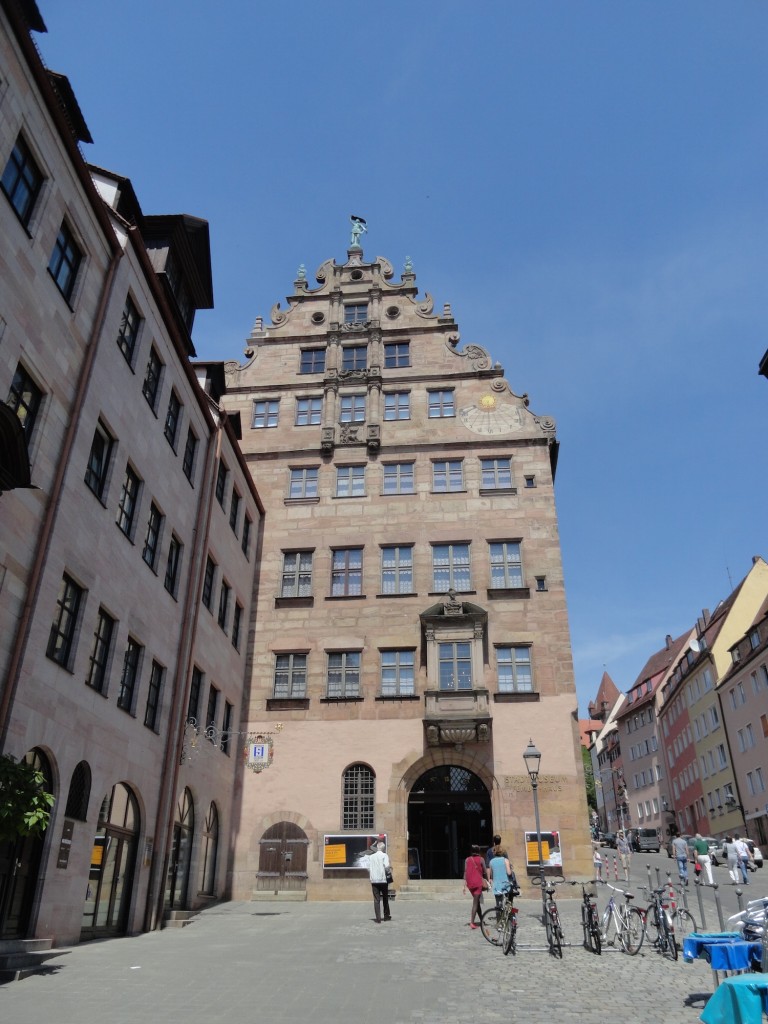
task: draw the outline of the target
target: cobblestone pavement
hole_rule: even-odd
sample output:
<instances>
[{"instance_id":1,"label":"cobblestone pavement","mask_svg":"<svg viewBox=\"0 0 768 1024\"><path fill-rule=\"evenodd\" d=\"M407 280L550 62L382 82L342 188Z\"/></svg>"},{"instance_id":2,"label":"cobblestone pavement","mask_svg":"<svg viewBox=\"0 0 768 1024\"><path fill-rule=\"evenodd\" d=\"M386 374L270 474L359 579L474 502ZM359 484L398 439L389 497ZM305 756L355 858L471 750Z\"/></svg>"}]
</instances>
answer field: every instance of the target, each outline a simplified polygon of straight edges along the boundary
<instances>
[{"instance_id":1,"label":"cobblestone pavement","mask_svg":"<svg viewBox=\"0 0 768 1024\"><path fill-rule=\"evenodd\" d=\"M375 924L372 903L226 903L201 913L189 926L133 937L81 944L52 962L51 973L0 987L0 1020L5 1024L157 1024L211 1024L239 1022L356 1024L374 1020L379 1024L486 1024L515 1021L580 1024L585 1020L625 1018L636 1024L695 1024L713 985L712 974L705 962L670 962L645 946L635 958L609 949L599 958L581 948L578 900L560 901L567 941L562 961L546 953L538 900L520 901L519 953L508 957L467 926L469 903L465 901L394 901L392 923Z\"/></svg>"}]
</instances>

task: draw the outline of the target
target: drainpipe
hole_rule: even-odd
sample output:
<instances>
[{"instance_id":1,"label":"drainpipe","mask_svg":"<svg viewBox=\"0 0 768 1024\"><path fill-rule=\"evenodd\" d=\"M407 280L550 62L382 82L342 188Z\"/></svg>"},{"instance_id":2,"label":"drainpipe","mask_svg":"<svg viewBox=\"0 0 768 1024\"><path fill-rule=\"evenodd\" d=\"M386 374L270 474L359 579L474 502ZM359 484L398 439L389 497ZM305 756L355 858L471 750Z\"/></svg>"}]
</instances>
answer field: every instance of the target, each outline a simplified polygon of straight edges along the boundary
<instances>
[{"instance_id":1,"label":"drainpipe","mask_svg":"<svg viewBox=\"0 0 768 1024\"><path fill-rule=\"evenodd\" d=\"M201 495L190 549L198 553L197 562L190 567L183 610L176 668L172 689L173 698L168 721L168 740L165 751L154 831L156 848L152 860L146 902L144 931L153 931L162 918L164 894L164 881L167 876L172 847L175 806L183 745L193 647L197 629L204 568L206 562L215 485L215 468L221 452L223 425L220 415L208 440Z\"/></svg>"},{"instance_id":2,"label":"drainpipe","mask_svg":"<svg viewBox=\"0 0 768 1024\"><path fill-rule=\"evenodd\" d=\"M0 753L4 750L13 705L28 644L33 612L36 606L61 504L64 480L74 443L80 426L86 398L99 348L99 340L105 323L107 307L112 297L118 265L124 252L115 239L110 240L113 249L90 334L83 364L72 406L72 412L61 449L47 507L36 546L37 550L30 574L26 597L17 628L4 688L0 697Z\"/></svg>"}]
</instances>

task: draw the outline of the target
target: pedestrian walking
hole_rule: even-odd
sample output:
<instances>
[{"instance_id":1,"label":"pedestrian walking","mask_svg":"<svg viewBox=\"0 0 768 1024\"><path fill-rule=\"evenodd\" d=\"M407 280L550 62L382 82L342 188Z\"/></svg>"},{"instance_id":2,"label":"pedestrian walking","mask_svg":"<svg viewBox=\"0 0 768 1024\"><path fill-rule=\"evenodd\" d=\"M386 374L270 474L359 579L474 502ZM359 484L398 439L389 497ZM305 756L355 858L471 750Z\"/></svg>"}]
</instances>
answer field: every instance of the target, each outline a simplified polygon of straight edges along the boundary
<instances>
[{"instance_id":1,"label":"pedestrian walking","mask_svg":"<svg viewBox=\"0 0 768 1024\"><path fill-rule=\"evenodd\" d=\"M739 879L739 859L737 847L733 837L727 834L723 846L723 855L726 859L727 867L732 884L737 884Z\"/></svg>"},{"instance_id":2,"label":"pedestrian walking","mask_svg":"<svg viewBox=\"0 0 768 1024\"><path fill-rule=\"evenodd\" d=\"M476 920L479 914L480 901L484 890L488 888L488 883L486 875L486 865L479 846L473 844L470 854L465 861L463 893L466 893L468 889L472 896L472 904L470 914L469 926L474 930L478 927Z\"/></svg>"},{"instance_id":3,"label":"pedestrian walking","mask_svg":"<svg viewBox=\"0 0 768 1024\"><path fill-rule=\"evenodd\" d=\"M699 833L697 833L692 844L695 856L697 861L706 874L708 884L713 885L713 879L711 861L708 845Z\"/></svg>"},{"instance_id":4,"label":"pedestrian walking","mask_svg":"<svg viewBox=\"0 0 768 1024\"><path fill-rule=\"evenodd\" d=\"M493 835L492 845L486 850L485 859L486 867L490 866L491 861L495 854L496 847L501 843L501 835Z\"/></svg>"},{"instance_id":5,"label":"pedestrian walking","mask_svg":"<svg viewBox=\"0 0 768 1024\"><path fill-rule=\"evenodd\" d=\"M741 836L734 836L734 842L736 847L738 859L738 864L741 871L743 885L750 885L747 874L749 861L751 860L751 854L749 848Z\"/></svg>"},{"instance_id":6,"label":"pedestrian walking","mask_svg":"<svg viewBox=\"0 0 768 1024\"><path fill-rule=\"evenodd\" d=\"M677 863L680 882L684 885L688 885L688 860L689 850L687 842L682 836L678 835L672 841L672 851Z\"/></svg>"},{"instance_id":7,"label":"pedestrian walking","mask_svg":"<svg viewBox=\"0 0 768 1024\"><path fill-rule=\"evenodd\" d=\"M385 844L380 841L375 844L375 849L368 854L368 864L369 876L372 890L376 923L381 923L382 919L381 909L383 904L383 921L391 921L388 891L387 869L391 869L390 861L385 849Z\"/></svg>"},{"instance_id":8,"label":"pedestrian walking","mask_svg":"<svg viewBox=\"0 0 768 1024\"><path fill-rule=\"evenodd\" d=\"M617 835L617 842L616 846L620 859L623 871L625 881L628 882L630 878L631 846L628 839L623 831L619 831Z\"/></svg>"},{"instance_id":9,"label":"pedestrian walking","mask_svg":"<svg viewBox=\"0 0 768 1024\"><path fill-rule=\"evenodd\" d=\"M593 842L593 862L595 873L595 879L598 883L603 881L603 859L600 850L599 844Z\"/></svg>"}]
</instances>

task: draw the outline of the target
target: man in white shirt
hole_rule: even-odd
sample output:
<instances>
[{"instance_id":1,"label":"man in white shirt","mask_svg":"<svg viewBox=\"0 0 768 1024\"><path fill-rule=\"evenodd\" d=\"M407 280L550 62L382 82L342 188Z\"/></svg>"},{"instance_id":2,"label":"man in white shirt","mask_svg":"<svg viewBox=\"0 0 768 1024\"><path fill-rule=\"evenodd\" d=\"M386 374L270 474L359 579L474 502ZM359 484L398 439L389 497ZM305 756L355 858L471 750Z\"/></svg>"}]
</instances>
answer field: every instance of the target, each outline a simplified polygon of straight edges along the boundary
<instances>
[{"instance_id":1,"label":"man in white shirt","mask_svg":"<svg viewBox=\"0 0 768 1024\"><path fill-rule=\"evenodd\" d=\"M385 850L385 844L380 841L375 844L375 851L368 854L368 867L373 896L376 923L382 923L381 906L383 901L383 921L391 921L388 893L388 884L386 876L386 869L390 868L390 862Z\"/></svg>"},{"instance_id":2,"label":"man in white shirt","mask_svg":"<svg viewBox=\"0 0 768 1024\"><path fill-rule=\"evenodd\" d=\"M749 881L747 875L747 867L751 858L749 848L741 836L734 836L734 843L736 847L738 862L742 876L742 881L744 885L749 885Z\"/></svg>"}]
</instances>

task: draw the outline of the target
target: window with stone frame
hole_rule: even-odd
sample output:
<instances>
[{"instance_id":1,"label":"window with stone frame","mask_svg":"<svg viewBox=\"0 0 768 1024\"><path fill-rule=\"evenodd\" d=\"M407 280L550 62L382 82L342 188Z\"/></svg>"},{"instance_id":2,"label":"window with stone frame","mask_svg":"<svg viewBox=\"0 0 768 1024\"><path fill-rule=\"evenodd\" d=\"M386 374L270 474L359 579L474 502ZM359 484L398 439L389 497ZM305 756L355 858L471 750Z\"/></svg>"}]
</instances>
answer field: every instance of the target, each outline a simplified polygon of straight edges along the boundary
<instances>
[{"instance_id":1,"label":"window with stone frame","mask_svg":"<svg viewBox=\"0 0 768 1024\"><path fill-rule=\"evenodd\" d=\"M362 596L363 547L333 549L332 554L332 569L331 596Z\"/></svg>"},{"instance_id":2,"label":"window with stone frame","mask_svg":"<svg viewBox=\"0 0 768 1024\"><path fill-rule=\"evenodd\" d=\"M164 583L165 588L172 596L176 596L178 589L182 549L182 544L178 537L174 534L172 534L169 546Z\"/></svg>"},{"instance_id":3,"label":"window with stone frame","mask_svg":"<svg viewBox=\"0 0 768 1024\"><path fill-rule=\"evenodd\" d=\"M496 653L498 688L498 693L533 692L533 685L531 655L531 645L523 645L499 645L495 647Z\"/></svg>"},{"instance_id":4,"label":"window with stone frame","mask_svg":"<svg viewBox=\"0 0 768 1024\"><path fill-rule=\"evenodd\" d=\"M473 689L472 654L471 641L440 641L438 645L438 684L440 690L469 690Z\"/></svg>"},{"instance_id":5,"label":"window with stone frame","mask_svg":"<svg viewBox=\"0 0 768 1024\"><path fill-rule=\"evenodd\" d=\"M198 439L191 427L188 429L183 458L182 466L184 474L191 483L193 476L195 457L198 445Z\"/></svg>"},{"instance_id":6,"label":"window with stone frame","mask_svg":"<svg viewBox=\"0 0 768 1024\"><path fill-rule=\"evenodd\" d=\"M91 443L91 449L85 471L85 481L88 487L100 501L104 498L104 492L106 488L109 469L109 462L114 442L109 432L100 419L93 433L93 439Z\"/></svg>"},{"instance_id":7,"label":"window with stone frame","mask_svg":"<svg viewBox=\"0 0 768 1024\"><path fill-rule=\"evenodd\" d=\"M42 401L43 393L20 362L16 368L10 389L7 404L15 413L21 424L27 445L29 447L34 427Z\"/></svg>"},{"instance_id":8,"label":"window with stone frame","mask_svg":"<svg viewBox=\"0 0 768 1024\"><path fill-rule=\"evenodd\" d=\"M144 725L154 731L158 731L160 713L162 689L165 669L159 662L153 660L149 683L145 708Z\"/></svg>"},{"instance_id":9,"label":"window with stone frame","mask_svg":"<svg viewBox=\"0 0 768 1024\"><path fill-rule=\"evenodd\" d=\"M465 542L438 544L432 544L433 578L433 592L444 594L451 590L464 593L472 589L471 582L470 545Z\"/></svg>"},{"instance_id":10,"label":"window with stone frame","mask_svg":"<svg viewBox=\"0 0 768 1024\"><path fill-rule=\"evenodd\" d=\"M273 694L275 699L302 699L306 697L307 689L307 655L303 653L286 653L275 655L274 689Z\"/></svg>"},{"instance_id":11,"label":"window with stone frame","mask_svg":"<svg viewBox=\"0 0 768 1024\"><path fill-rule=\"evenodd\" d=\"M156 565L160 542L163 520L164 518L158 507L152 501L150 508L144 545L142 555L144 561L154 570Z\"/></svg>"},{"instance_id":12,"label":"window with stone frame","mask_svg":"<svg viewBox=\"0 0 768 1024\"><path fill-rule=\"evenodd\" d=\"M160 384L163 366L158 353L153 344L150 350L144 379L142 387L142 392L152 411L156 409L160 388Z\"/></svg>"},{"instance_id":13,"label":"window with stone frame","mask_svg":"<svg viewBox=\"0 0 768 1024\"><path fill-rule=\"evenodd\" d=\"M381 688L381 697L390 697L413 696L415 692L415 652L412 648L402 650L380 650Z\"/></svg>"},{"instance_id":14,"label":"window with stone frame","mask_svg":"<svg viewBox=\"0 0 768 1024\"><path fill-rule=\"evenodd\" d=\"M331 699L338 698L355 698L360 696L360 677L361 651L344 651L342 652L328 652L327 657L327 697Z\"/></svg>"},{"instance_id":15,"label":"window with stone frame","mask_svg":"<svg viewBox=\"0 0 768 1024\"><path fill-rule=\"evenodd\" d=\"M7 162L0 180L0 185L24 228L29 226L33 211L44 181L44 177L27 144L23 137L19 135Z\"/></svg>"},{"instance_id":16,"label":"window with stone frame","mask_svg":"<svg viewBox=\"0 0 768 1024\"><path fill-rule=\"evenodd\" d=\"M229 606L231 594L231 587L226 581L222 581L220 589L219 602L217 621L222 630L226 631L229 612Z\"/></svg>"},{"instance_id":17,"label":"window with stone frame","mask_svg":"<svg viewBox=\"0 0 768 1024\"><path fill-rule=\"evenodd\" d=\"M182 404L176 391L172 389L169 399L164 428L164 434L169 444L174 451L176 450L177 438L182 412Z\"/></svg>"},{"instance_id":18,"label":"window with stone frame","mask_svg":"<svg viewBox=\"0 0 768 1024\"><path fill-rule=\"evenodd\" d=\"M242 501L241 496L233 486L230 502L229 523L230 527L237 538L238 532L239 511Z\"/></svg>"},{"instance_id":19,"label":"window with stone frame","mask_svg":"<svg viewBox=\"0 0 768 1024\"><path fill-rule=\"evenodd\" d=\"M124 654L119 693L117 699L117 706L128 713L132 713L136 691L138 686L140 669L144 648L137 640L129 636Z\"/></svg>"},{"instance_id":20,"label":"window with stone frame","mask_svg":"<svg viewBox=\"0 0 768 1024\"><path fill-rule=\"evenodd\" d=\"M63 220L49 261L48 270L65 300L70 303L73 294L78 271L83 259L83 253L75 238L72 230L67 223Z\"/></svg>"},{"instance_id":21,"label":"window with stone frame","mask_svg":"<svg viewBox=\"0 0 768 1024\"><path fill-rule=\"evenodd\" d=\"M99 609L89 661L89 667L86 681L87 685L98 692L103 694L106 688L107 672L115 624L114 619L103 607Z\"/></svg>"},{"instance_id":22,"label":"window with stone frame","mask_svg":"<svg viewBox=\"0 0 768 1024\"><path fill-rule=\"evenodd\" d=\"M339 421L341 424L350 423L360 423L365 421L366 417L366 395L346 395L341 397Z\"/></svg>"},{"instance_id":23,"label":"window with stone frame","mask_svg":"<svg viewBox=\"0 0 768 1024\"><path fill-rule=\"evenodd\" d=\"M283 551L283 563L280 594L281 598L293 598L308 597L312 595L313 550Z\"/></svg>"},{"instance_id":24,"label":"window with stone frame","mask_svg":"<svg viewBox=\"0 0 768 1024\"><path fill-rule=\"evenodd\" d=\"M256 429L265 428L274 428L278 426L279 416L279 400L262 400L254 401L253 408L253 412L252 427Z\"/></svg>"},{"instance_id":25,"label":"window with stone frame","mask_svg":"<svg viewBox=\"0 0 768 1024\"><path fill-rule=\"evenodd\" d=\"M295 426L315 425L320 425L322 421L322 397L305 397L296 399Z\"/></svg>"},{"instance_id":26,"label":"window with stone frame","mask_svg":"<svg viewBox=\"0 0 768 1024\"><path fill-rule=\"evenodd\" d=\"M413 494L415 490L414 480L415 466L414 462L403 462L401 463L384 463L383 468L383 494Z\"/></svg>"},{"instance_id":27,"label":"window with stone frame","mask_svg":"<svg viewBox=\"0 0 768 1024\"><path fill-rule=\"evenodd\" d=\"M366 468L364 464L356 465L338 466L336 480L336 497L358 497L365 496L365 472Z\"/></svg>"},{"instance_id":28,"label":"window with stone frame","mask_svg":"<svg viewBox=\"0 0 768 1024\"><path fill-rule=\"evenodd\" d=\"M130 539L133 535L141 483L139 476L130 465L127 465L119 499L116 522L120 530Z\"/></svg>"},{"instance_id":29,"label":"window with stone frame","mask_svg":"<svg viewBox=\"0 0 768 1024\"><path fill-rule=\"evenodd\" d=\"M520 541L499 541L489 543L490 573L490 589L518 589L524 587Z\"/></svg>"},{"instance_id":30,"label":"window with stone frame","mask_svg":"<svg viewBox=\"0 0 768 1024\"><path fill-rule=\"evenodd\" d=\"M354 764L345 769L343 776L342 807L342 830L369 831L374 830L375 814L375 775L368 765Z\"/></svg>"},{"instance_id":31,"label":"window with stone frame","mask_svg":"<svg viewBox=\"0 0 768 1024\"><path fill-rule=\"evenodd\" d=\"M463 466L463 459L437 460L432 462L433 491L438 493L455 492L460 492L464 490Z\"/></svg>"},{"instance_id":32,"label":"window with stone frame","mask_svg":"<svg viewBox=\"0 0 768 1024\"><path fill-rule=\"evenodd\" d=\"M413 585L413 544L406 545L387 545L381 547L381 594L385 595L404 594L410 594L414 592Z\"/></svg>"},{"instance_id":33,"label":"window with stone frame","mask_svg":"<svg viewBox=\"0 0 768 1024\"><path fill-rule=\"evenodd\" d=\"M209 555L206 560L206 564L202 594L202 602L209 611L212 609L213 591L217 565Z\"/></svg>"},{"instance_id":34,"label":"window with stone frame","mask_svg":"<svg viewBox=\"0 0 768 1024\"><path fill-rule=\"evenodd\" d=\"M116 340L119 348L129 366L132 366L137 342L142 322L142 318L130 295L127 295Z\"/></svg>"},{"instance_id":35,"label":"window with stone frame","mask_svg":"<svg viewBox=\"0 0 768 1024\"><path fill-rule=\"evenodd\" d=\"M237 600L234 607L231 637L231 641L232 645L236 650L240 651L240 637L244 608Z\"/></svg>"},{"instance_id":36,"label":"window with stone frame","mask_svg":"<svg viewBox=\"0 0 768 1024\"><path fill-rule=\"evenodd\" d=\"M348 303L344 305L344 324L365 324L368 320L368 303Z\"/></svg>"},{"instance_id":37,"label":"window with stone frame","mask_svg":"<svg viewBox=\"0 0 768 1024\"><path fill-rule=\"evenodd\" d=\"M481 488L485 490L499 490L512 488L513 484L511 458L507 457L481 459Z\"/></svg>"},{"instance_id":38,"label":"window with stone frame","mask_svg":"<svg viewBox=\"0 0 768 1024\"><path fill-rule=\"evenodd\" d=\"M453 389L437 389L428 391L428 418L442 418L455 416L455 393Z\"/></svg>"},{"instance_id":39,"label":"window with stone frame","mask_svg":"<svg viewBox=\"0 0 768 1024\"><path fill-rule=\"evenodd\" d=\"M407 341L385 343L384 348L384 368L397 368L410 366L410 343Z\"/></svg>"},{"instance_id":40,"label":"window with stone frame","mask_svg":"<svg viewBox=\"0 0 768 1024\"><path fill-rule=\"evenodd\" d=\"M288 499L318 498L318 478L319 470L317 466L310 467L299 467L290 469L289 490Z\"/></svg>"},{"instance_id":41,"label":"window with stone frame","mask_svg":"<svg viewBox=\"0 0 768 1024\"><path fill-rule=\"evenodd\" d=\"M384 394L384 421L410 420L410 392L393 392Z\"/></svg>"},{"instance_id":42,"label":"window with stone frame","mask_svg":"<svg viewBox=\"0 0 768 1024\"><path fill-rule=\"evenodd\" d=\"M216 479L215 492L216 498L223 510L225 503L228 474L227 467L223 460L219 460Z\"/></svg>"},{"instance_id":43,"label":"window with stone frame","mask_svg":"<svg viewBox=\"0 0 768 1024\"><path fill-rule=\"evenodd\" d=\"M325 360L326 352L324 348L312 348L310 349L302 349L300 356L300 373L322 373L325 369Z\"/></svg>"}]
</instances>

